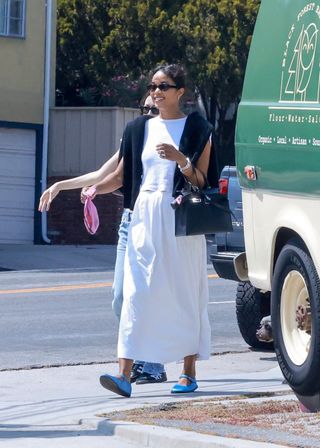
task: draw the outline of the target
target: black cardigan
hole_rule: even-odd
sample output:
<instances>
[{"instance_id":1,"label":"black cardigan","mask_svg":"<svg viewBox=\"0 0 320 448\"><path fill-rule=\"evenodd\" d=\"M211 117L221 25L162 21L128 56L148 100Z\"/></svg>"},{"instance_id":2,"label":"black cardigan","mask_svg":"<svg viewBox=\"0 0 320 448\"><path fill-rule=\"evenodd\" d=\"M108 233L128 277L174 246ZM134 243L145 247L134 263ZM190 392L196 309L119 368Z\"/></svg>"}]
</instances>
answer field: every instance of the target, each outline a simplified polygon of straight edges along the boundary
<instances>
[{"instance_id":1,"label":"black cardigan","mask_svg":"<svg viewBox=\"0 0 320 448\"><path fill-rule=\"evenodd\" d=\"M132 210L140 190L143 172L143 169L141 157L143 148L145 125L146 121L152 117L147 115L139 117L128 123L124 132L120 148L120 159L123 158L124 167L123 182L124 207ZM189 157L193 164L197 163L213 130L213 126L197 112L192 112L187 118L180 142L179 149L185 156ZM185 180L177 165L174 174L173 190L172 194L175 198L184 185ZM211 154L208 172L208 180L211 186L216 186L218 181L217 168L214 161L215 157ZM213 147L211 152L213 154Z\"/></svg>"}]
</instances>

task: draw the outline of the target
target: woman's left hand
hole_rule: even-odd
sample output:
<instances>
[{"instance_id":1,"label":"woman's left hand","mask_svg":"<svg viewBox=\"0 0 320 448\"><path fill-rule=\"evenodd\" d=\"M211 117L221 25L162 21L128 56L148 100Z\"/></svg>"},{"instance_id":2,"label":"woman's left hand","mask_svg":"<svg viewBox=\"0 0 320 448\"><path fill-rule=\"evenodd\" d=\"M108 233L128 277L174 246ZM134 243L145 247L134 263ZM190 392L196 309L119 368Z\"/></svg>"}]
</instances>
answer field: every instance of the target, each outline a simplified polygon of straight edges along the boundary
<instances>
[{"instance_id":1,"label":"woman's left hand","mask_svg":"<svg viewBox=\"0 0 320 448\"><path fill-rule=\"evenodd\" d=\"M169 160L177 162L185 160L185 156L178 150L172 145L164 143L160 143L156 146L156 150L160 158Z\"/></svg>"}]
</instances>

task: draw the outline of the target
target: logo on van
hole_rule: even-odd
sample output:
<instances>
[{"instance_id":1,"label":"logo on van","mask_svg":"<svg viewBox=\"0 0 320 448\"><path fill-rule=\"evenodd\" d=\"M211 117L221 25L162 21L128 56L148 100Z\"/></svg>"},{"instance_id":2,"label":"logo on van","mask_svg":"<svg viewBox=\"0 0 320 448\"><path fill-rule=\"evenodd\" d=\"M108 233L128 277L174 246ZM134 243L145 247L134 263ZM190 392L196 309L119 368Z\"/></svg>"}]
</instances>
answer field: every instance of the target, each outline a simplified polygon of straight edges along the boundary
<instances>
[{"instance_id":1,"label":"logo on van","mask_svg":"<svg viewBox=\"0 0 320 448\"><path fill-rule=\"evenodd\" d=\"M319 38L320 7L314 3L309 3L298 13L296 23L292 24L285 47L283 56L280 97L280 102L320 103L320 85L319 54Z\"/></svg>"}]
</instances>

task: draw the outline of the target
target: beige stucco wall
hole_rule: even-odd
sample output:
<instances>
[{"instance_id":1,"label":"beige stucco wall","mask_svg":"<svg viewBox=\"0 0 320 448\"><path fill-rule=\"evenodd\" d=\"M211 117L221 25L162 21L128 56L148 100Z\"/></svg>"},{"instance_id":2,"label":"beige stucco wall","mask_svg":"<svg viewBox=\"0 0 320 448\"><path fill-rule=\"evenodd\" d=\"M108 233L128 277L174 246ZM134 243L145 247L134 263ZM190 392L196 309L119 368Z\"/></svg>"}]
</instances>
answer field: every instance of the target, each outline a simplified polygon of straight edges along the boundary
<instances>
[{"instance_id":1,"label":"beige stucco wall","mask_svg":"<svg viewBox=\"0 0 320 448\"><path fill-rule=\"evenodd\" d=\"M0 57L1 65L0 88L0 121L18 122L25 123L35 123L39 124L43 123L44 66L45 44L45 19L46 15L45 6L45 0L26 0L26 30L25 39L4 37L0 36ZM53 7L54 15L53 19L52 54L55 55L55 26L56 0L53 0ZM53 104L54 82L51 82L52 97L51 104ZM53 62L52 67L52 75L54 76L55 71Z\"/></svg>"}]
</instances>

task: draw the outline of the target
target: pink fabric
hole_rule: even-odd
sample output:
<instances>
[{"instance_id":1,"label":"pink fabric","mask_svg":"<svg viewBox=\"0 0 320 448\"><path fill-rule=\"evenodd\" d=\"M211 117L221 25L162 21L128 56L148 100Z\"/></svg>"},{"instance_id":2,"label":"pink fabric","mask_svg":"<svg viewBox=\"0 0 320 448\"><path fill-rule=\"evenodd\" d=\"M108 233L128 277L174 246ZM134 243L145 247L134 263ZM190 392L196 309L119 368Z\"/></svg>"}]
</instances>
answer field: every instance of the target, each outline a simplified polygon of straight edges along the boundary
<instances>
[{"instance_id":1,"label":"pink fabric","mask_svg":"<svg viewBox=\"0 0 320 448\"><path fill-rule=\"evenodd\" d=\"M97 209L92 200L92 196L94 195L96 190L95 187L91 187L91 188L87 190L86 195L87 197L85 201L84 208L84 223L87 230L91 235L95 234L98 229L99 225L99 218L98 214Z\"/></svg>"}]
</instances>

